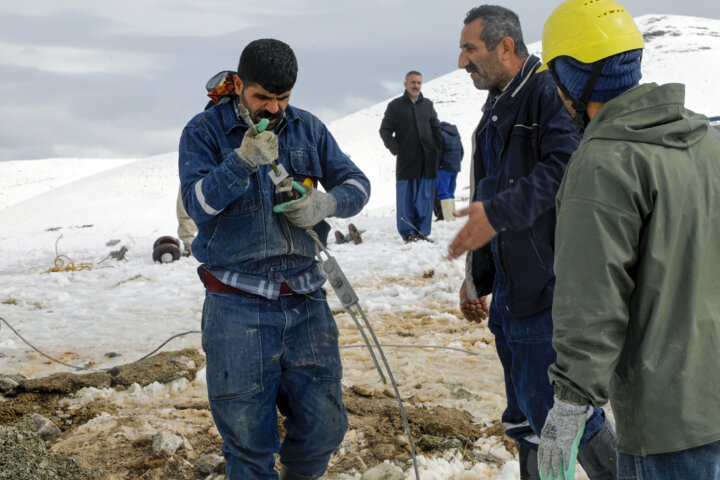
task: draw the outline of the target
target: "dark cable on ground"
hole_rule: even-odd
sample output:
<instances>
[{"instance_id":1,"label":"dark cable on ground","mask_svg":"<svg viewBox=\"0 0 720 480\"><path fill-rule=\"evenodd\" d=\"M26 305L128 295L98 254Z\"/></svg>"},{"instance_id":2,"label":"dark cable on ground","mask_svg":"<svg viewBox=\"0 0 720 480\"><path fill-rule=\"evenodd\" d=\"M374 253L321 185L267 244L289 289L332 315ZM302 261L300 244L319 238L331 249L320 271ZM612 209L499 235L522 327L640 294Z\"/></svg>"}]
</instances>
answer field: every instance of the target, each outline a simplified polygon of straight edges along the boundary
<instances>
[{"instance_id":1,"label":"dark cable on ground","mask_svg":"<svg viewBox=\"0 0 720 480\"><path fill-rule=\"evenodd\" d=\"M4 318L0 317L0 321L6 324L10 330L26 344L41 355L56 363L78 370L92 370L85 366L77 366L66 363L52 357L41 351L27 340L13 327ZM132 363L135 363L143 360L151 356L172 340L179 337L190 334L201 333L201 331L195 330L188 331L177 334L170 337L155 349L146 355Z\"/></svg>"},{"instance_id":2,"label":"dark cable on ground","mask_svg":"<svg viewBox=\"0 0 720 480\"><path fill-rule=\"evenodd\" d=\"M26 339L2 317L0 317L0 322L5 323L10 330L26 344L38 353L52 361L67 367L79 370L91 370L86 366L77 366L66 363L56 359L46 354L37 348ZM438 349L443 349L456 351L476 356L481 356L481 354L476 352L456 347L432 345L393 344L380 344L381 347L398 348ZM132 363L138 362L146 359L156 353L172 340L190 334L201 334L202 332L198 330L190 330L192 331L181 332L170 337L152 351L139 359ZM338 347L342 349L347 348L367 348L367 344L351 344L349 345L342 345Z\"/></svg>"}]
</instances>

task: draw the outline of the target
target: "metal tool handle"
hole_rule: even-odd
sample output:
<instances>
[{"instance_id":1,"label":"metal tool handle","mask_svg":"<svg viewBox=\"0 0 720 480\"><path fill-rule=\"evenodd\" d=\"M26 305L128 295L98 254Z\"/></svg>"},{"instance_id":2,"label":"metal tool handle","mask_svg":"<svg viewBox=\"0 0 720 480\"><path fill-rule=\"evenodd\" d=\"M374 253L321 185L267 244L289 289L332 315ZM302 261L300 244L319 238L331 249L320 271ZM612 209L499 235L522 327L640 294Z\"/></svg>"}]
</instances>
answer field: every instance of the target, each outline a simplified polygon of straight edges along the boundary
<instances>
[{"instance_id":1,"label":"metal tool handle","mask_svg":"<svg viewBox=\"0 0 720 480\"><path fill-rule=\"evenodd\" d=\"M250 116L249 112L245 106L239 103L238 104L238 111L241 117L246 123L251 131L254 131L256 135L263 132L268 127L269 123L269 119L265 118L261 119L257 125L255 124Z\"/></svg>"}]
</instances>

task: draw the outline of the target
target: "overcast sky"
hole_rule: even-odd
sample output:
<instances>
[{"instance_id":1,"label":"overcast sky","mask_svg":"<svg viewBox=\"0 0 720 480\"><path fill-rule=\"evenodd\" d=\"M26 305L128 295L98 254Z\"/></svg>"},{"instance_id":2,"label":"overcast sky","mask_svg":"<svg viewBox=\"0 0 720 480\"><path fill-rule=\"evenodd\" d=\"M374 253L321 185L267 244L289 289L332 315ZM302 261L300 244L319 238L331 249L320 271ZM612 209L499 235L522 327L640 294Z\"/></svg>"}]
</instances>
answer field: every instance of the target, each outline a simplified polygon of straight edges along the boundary
<instances>
[{"instance_id":1,"label":"overcast sky","mask_svg":"<svg viewBox=\"0 0 720 480\"><path fill-rule=\"evenodd\" d=\"M220 69L235 69L242 48L252 39L273 37L292 45L299 60L299 76L290 103L306 109L328 122L401 93L404 73L412 69L421 71L426 82L457 68L458 42L464 14L480 2L464 0L277 0L270 2L239 0L124 0L116 2L91 0L0 0L0 161L55 157L135 157L175 151L182 128L206 103L205 81ZM703 0L629 0L624 3L632 15L671 14L720 18L720 3ZM519 13L527 44L540 40L543 22L560 1L511 0L501 4Z\"/></svg>"}]
</instances>

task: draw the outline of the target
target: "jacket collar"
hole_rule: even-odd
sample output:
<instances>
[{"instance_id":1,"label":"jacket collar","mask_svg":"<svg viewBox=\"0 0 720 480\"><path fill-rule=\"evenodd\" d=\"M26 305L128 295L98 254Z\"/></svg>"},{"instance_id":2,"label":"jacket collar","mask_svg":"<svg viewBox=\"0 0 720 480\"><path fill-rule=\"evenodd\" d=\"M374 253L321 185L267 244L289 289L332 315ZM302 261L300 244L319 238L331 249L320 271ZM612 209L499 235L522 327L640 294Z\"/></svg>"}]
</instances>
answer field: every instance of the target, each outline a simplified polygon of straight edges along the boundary
<instances>
[{"instance_id":1,"label":"jacket collar","mask_svg":"<svg viewBox=\"0 0 720 480\"><path fill-rule=\"evenodd\" d=\"M411 98L409 93L408 93L406 89L403 94L403 97L407 99L409 102L413 103L412 99ZM418 98L414 103L418 103L422 101L424 98L424 97L421 91L418 97Z\"/></svg>"},{"instance_id":2,"label":"jacket collar","mask_svg":"<svg viewBox=\"0 0 720 480\"><path fill-rule=\"evenodd\" d=\"M534 75L537 68L542 64L538 57L531 55L526 60L520 69L509 83L498 96L493 98L489 94L485 104L484 104L482 108L483 113L492 104L507 96L511 99L515 98L526 86L530 78Z\"/></svg>"}]
</instances>

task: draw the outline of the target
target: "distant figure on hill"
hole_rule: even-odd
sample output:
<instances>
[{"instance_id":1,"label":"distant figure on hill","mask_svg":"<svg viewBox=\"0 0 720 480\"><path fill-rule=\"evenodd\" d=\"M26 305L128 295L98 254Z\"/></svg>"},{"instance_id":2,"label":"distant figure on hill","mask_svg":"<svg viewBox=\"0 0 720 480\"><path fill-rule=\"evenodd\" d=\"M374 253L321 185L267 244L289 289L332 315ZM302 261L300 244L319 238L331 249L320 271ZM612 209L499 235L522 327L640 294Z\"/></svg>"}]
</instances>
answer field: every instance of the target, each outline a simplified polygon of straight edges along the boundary
<instances>
[{"instance_id":1,"label":"distant figure on hill","mask_svg":"<svg viewBox=\"0 0 720 480\"><path fill-rule=\"evenodd\" d=\"M439 152L439 165L437 183L437 194L441 209L441 217L446 221L454 221L456 179L461 167L464 151L459 133L456 125L443 121L440 124L443 141L443 145Z\"/></svg>"}]
</instances>

